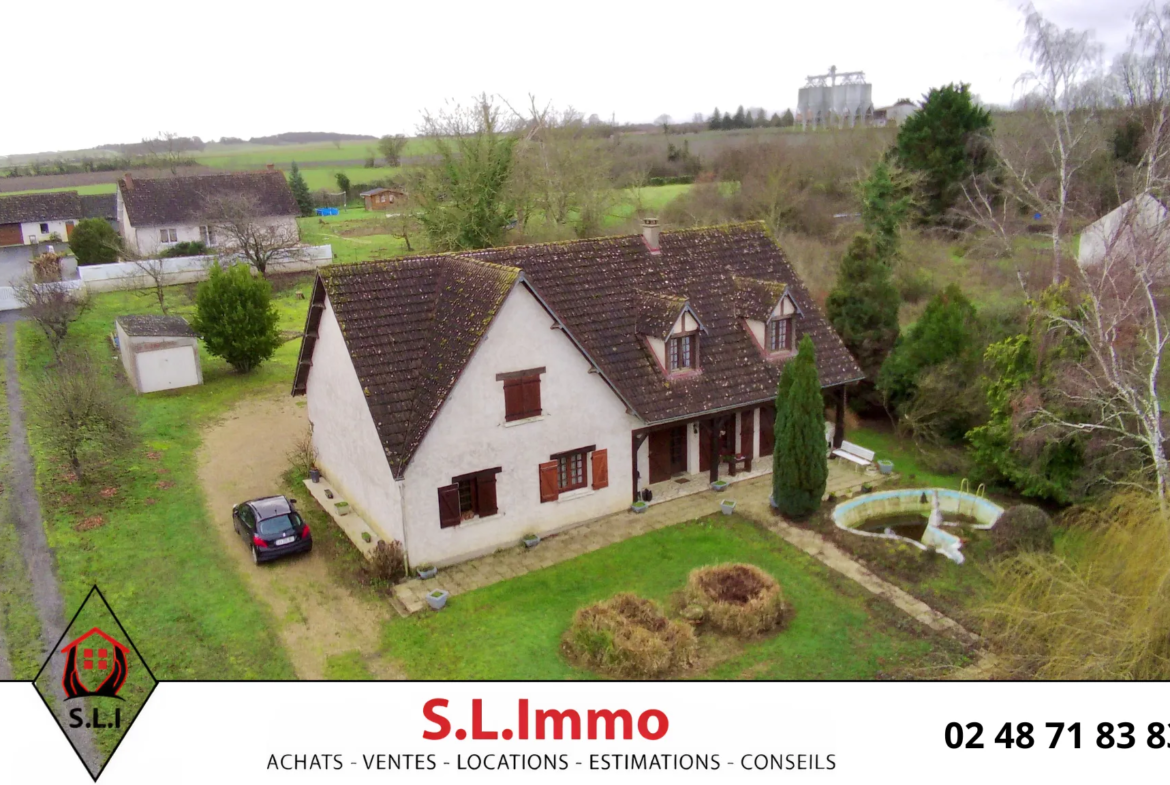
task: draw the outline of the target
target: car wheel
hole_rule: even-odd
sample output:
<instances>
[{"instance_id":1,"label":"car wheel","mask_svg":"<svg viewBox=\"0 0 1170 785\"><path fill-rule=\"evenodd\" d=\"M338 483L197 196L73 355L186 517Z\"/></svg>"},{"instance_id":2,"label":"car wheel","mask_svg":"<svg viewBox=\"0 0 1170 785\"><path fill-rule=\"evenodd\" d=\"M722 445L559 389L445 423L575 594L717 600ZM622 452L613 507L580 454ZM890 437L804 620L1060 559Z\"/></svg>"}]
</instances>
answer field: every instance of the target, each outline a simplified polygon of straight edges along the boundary
<instances>
[{"instance_id":1,"label":"car wheel","mask_svg":"<svg viewBox=\"0 0 1170 785\"><path fill-rule=\"evenodd\" d=\"M259 554L257 549L254 545L251 547L251 551L253 562L258 565L260 564Z\"/></svg>"}]
</instances>

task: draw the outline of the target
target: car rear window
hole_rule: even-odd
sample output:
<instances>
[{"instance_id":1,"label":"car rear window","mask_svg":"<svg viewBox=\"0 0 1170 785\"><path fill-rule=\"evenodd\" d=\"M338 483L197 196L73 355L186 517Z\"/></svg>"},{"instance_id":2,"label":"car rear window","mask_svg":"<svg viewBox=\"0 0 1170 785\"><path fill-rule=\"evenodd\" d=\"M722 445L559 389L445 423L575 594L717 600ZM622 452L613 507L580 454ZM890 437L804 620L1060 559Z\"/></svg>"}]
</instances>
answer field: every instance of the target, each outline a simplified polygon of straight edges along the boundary
<instances>
[{"instance_id":1,"label":"car rear window","mask_svg":"<svg viewBox=\"0 0 1170 785\"><path fill-rule=\"evenodd\" d=\"M279 533L295 527L299 526L300 522L299 518L293 512L291 519L289 514L272 517L260 521L258 525L258 533L264 535L271 535Z\"/></svg>"}]
</instances>

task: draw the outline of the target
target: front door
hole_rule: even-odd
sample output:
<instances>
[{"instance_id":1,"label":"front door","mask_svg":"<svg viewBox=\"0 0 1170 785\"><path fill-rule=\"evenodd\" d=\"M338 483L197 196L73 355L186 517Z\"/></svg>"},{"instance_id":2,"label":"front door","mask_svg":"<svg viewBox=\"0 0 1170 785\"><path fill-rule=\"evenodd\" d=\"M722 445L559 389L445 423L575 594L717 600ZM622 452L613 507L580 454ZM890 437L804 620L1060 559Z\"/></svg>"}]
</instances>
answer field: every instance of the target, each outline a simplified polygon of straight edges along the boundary
<instances>
[{"instance_id":1,"label":"front door","mask_svg":"<svg viewBox=\"0 0 1170 785\"><path fill-rule=\"evenodd\" d=\"M649 435L649 468L650 474L649 479L650 483L662 482L670 479L671 475L670 454L670 430L654 431Z\"/></svg>"},{"instance_id":2,"label":"front door","mask_svg":"<svg viewBox=\"0 0 1170 785\"><path fill-rule=\"evenodd\" d=\"M759 442L760 441L759 453L761 457L771 455L774 448L774 425L776 413L775 406L770 403L761 407L759 411L760 424L759 428L760 432Z\"/></svg>"},{"instance_id":3,"label":"front door","mask_svg":"<svg viewBox=\"0 0 1170 785\"><path fill-rule=\"evenodd\" d=\"M699 447L700 451L699 472L706 472L710 470L710 459L712 432L710 420L702 420L699 426ZM719 446L717 454L721 455L734 453L734 437L735 415L719 418Z\"/></svg>"},{"instance_id":4,"label":"front door","mask_svg":"<svg viewBox=\"0 0 1170 785\"><path fill-rule=\"evenodd\" d=\"M66 241L70 238L74 229L74 222L70 221L65 223L66 233Z\"/></svg>"}]
</instances>

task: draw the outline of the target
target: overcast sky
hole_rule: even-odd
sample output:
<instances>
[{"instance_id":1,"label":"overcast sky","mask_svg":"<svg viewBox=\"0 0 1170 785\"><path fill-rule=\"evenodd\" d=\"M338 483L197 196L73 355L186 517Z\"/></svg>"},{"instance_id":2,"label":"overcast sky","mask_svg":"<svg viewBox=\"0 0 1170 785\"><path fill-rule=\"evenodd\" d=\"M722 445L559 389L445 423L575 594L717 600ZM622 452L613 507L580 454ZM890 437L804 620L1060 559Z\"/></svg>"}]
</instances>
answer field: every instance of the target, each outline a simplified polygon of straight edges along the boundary
<instances>
[{"instance_id":1,"label":"overcast sky","mask_svg":"<svg viewBox=\"0 0 1170 785\"><path fill-rule=\"evenodd\" d=\"M137 141L166 130L211 140L227 135L245 138L288 131L330 131L374 134L415 132L421 110L485 91L522 103L528 94L621 122L650 121L664 112L680 120L741 104L782 111L794 105L805 76L829 69L866 71L877 107L919 96L933 86L965 80L985 102L1008 103L1013 96L1014 80L1028 67L1019 50L1023 20L1017 0L771 0L682 3L677 0L564 2L388 2L384 0L303 3L214 0L180 4L121 0L40 3L14 0L6 5L4 28L22 34L5 36L0 57L10 88L0 119L0 155L84 148L106 143ZM1109 59L1125 46L1138 0L1037 0L1037 7L1060 26L1094 30Z\"/></svg>"}]
</instances>

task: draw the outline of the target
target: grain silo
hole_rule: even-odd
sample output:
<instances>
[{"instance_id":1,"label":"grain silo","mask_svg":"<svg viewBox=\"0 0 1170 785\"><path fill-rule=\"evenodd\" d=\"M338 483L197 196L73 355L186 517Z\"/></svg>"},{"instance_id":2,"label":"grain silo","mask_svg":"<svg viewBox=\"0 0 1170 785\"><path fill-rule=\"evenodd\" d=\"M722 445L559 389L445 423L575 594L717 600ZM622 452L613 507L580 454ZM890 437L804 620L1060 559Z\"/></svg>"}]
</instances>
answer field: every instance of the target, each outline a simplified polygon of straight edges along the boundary
<instances>
[{"instance_id":1,"label":"grain silo","mask_svg":"<svg viewBox=\"0 0 1170 785\"><path fill-rule=\"evenodd\" d=\"M807 77L807 84L798 91L798 110L800 114L802 129L828 127L834 124L838 127L866 125L872 120L873 109L872 96L872 85L865 81L864 72L837 72L836 66L832 66L827 74Z\"/></svg>"}]
</instances>

